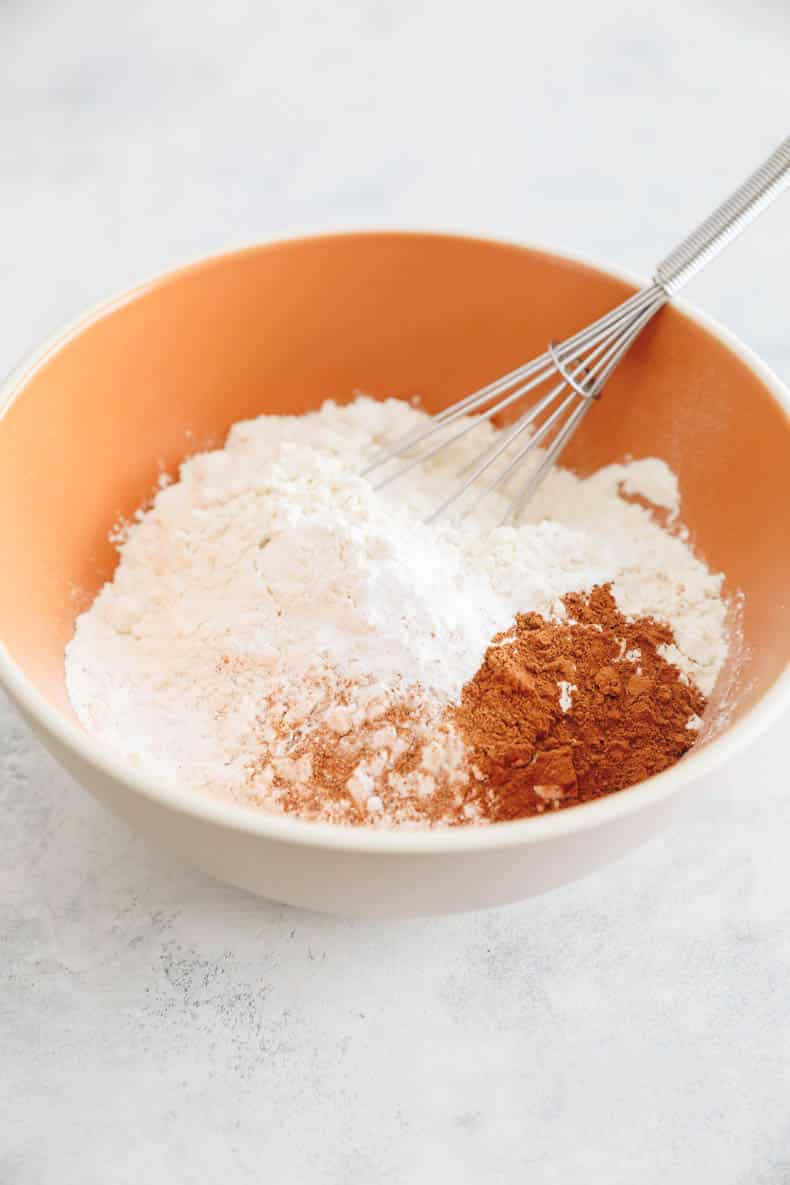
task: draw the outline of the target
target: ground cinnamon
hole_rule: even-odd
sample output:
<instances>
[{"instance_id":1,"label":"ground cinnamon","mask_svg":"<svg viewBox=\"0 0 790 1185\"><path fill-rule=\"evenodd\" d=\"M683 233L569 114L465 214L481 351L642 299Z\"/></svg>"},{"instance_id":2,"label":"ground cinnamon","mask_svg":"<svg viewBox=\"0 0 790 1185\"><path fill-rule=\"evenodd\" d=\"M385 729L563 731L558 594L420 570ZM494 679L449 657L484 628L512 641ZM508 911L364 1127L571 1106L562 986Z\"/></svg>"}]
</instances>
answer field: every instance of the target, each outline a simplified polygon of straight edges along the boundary
<instances>
[{"instance_id":1,"label":"ground cinnamon","mask_svg":"<svg viewBox=\"0 0 790 1185\"><path fill-rule=\"evenodd\" d=\"M589 593L566 596L567 621L548 621L536 614L519 615L512 630L494 639L477 674L463 689L460 706L451 712L470 751L470 761L483 777L478 784L481 815L493 821L518 818L586 801L629 786L668 767L687 751L698 735L693 727L705 708L705 699L657 649L674 641L671 629L648 618L629 621L619 612L610 587L601 585Z\"/></svg>"}]
</instances>

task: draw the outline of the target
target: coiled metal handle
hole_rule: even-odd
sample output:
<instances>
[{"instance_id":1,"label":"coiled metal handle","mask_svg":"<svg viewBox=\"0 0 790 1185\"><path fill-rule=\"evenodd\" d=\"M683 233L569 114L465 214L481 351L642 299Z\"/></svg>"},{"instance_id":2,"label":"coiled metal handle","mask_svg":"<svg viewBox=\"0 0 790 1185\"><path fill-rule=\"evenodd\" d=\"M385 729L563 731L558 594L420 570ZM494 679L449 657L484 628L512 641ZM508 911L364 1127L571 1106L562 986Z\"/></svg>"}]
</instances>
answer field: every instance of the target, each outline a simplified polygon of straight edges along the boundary
<instances>
[{"instance_id":1,"label":"coiled metal handle","mask_svg":"<svg viewBox=\"0 0 790 1185\"><path fill-rule=\"evenodd\" d=\"M654 279L670 297L679 291L687 282L732 241L790 184L790 136L788 136L762 165L704 221L689 234L658 266L654 274Z\"/></svg>"}]
</instances>

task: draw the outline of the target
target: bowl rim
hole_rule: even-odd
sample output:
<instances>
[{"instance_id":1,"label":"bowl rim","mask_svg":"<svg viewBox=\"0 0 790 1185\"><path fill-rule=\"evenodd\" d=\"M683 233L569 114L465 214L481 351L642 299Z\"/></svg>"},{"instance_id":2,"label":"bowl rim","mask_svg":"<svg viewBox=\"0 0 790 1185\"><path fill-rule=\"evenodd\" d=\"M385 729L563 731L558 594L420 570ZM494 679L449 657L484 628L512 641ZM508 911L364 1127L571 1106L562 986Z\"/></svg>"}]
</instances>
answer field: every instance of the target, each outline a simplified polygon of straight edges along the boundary
<instances>
[{"instance_id":1,"label":"bowl rim","mask_svg":"<svg viewBox=\"0 0 790 1185\"><path fill-rule=\"evenodd\" d=\"M698 751L693 750L680 762L625 790L559 812L485 826L415 830L399 828L377 829L304 820L288 816L270 815L251 806L212 798L188 787L175 786L131 768L111 750L56 710L25 675L0 638L0 686L45 735L107 778L169 810L232 830L285 845L397 856L478 852L537 844L596 829L666 801L685 786L712 773L763 733L790 704L790 663L742 718ZM184 276L247 254L325 241L367 237L432 238L536 252L589 268L638 287L644 281L621 268L564 248L481 235L418 229L381 229L334 231L275 239L217 252L162 271L94 305L28 352L0 385L0 421L46 361L95 322L156 287L174 282ZM790 421L790 390L758 356L730 330L686 300L674 298L672 303L678 310L729 348L762 382Z\"/></svg>"}]
</instances>

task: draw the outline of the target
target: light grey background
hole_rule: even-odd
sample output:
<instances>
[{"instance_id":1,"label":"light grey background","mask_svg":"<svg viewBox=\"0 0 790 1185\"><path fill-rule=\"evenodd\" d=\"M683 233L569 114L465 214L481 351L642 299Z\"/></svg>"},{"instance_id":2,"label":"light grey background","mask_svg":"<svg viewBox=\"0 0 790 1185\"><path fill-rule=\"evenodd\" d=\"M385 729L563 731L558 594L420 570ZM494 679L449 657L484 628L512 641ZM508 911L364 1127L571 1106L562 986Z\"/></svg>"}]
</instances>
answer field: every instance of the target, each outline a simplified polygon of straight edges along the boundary
<instances>
[{"instance_id":1,"label":"light grey background","mask_svg":"<svg viewBox=\"0 0 790 1185\"><path fill-rule=\"evenodd\" d=\"M154 853L58 772L4 702L0 708L0 1182L4 1185L224 1182L434 1183L438 1181L618 1185L782 1185L790 1180L790 882L785 723L722 777L717 790L690 804L687 819L624 861L575 886L510 909L457 918L380 925L306 915L221 888ZM788 132L790 18L785 0L525 3L247 2L72 3L5 0L0 9L0 370L81 308L168 265L239 243L312 229L394 225L459 229L564 245L643 272ZM695 285L692 294L790 379L790 197Z\"/></svg>"}]
</instances>

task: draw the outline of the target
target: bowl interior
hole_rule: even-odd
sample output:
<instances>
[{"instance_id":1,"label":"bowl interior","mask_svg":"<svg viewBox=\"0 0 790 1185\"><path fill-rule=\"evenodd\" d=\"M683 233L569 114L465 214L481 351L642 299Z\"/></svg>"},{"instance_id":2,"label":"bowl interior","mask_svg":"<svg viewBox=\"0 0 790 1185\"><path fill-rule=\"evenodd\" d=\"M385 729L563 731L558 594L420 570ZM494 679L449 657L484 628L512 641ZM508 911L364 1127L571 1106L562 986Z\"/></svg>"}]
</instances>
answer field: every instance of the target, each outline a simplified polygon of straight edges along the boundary
<instances>
[{"instance_id":1,"label":"bowl interior","mask_svg":"<svg viewBox=\"0 0 790 1185\"><path fill-rule=\"evenodd\" d=\"M379 397L419 394L432 412L517 365L618 303L631 291L627 284L600 271L539 251L461 238L412 234L338 235L261 247L195 265L154 283L109 307L54 347L19 383L0 423L0 560L0 632L11 657L50 703L71 716L65 692L63 653L77 615L111 574L117 557L108 537L113 526L149 498L161 470L172 472L188 453L221 443L231 422L262 413L301 413L331 396L345 401L358 389ZM564 459L581 474L627 456L661 456L679 473L684 517L709 565L726 573L728 591L744 591L743 658L737 673L732 720L737 719L769 688L790 659L790 617L786 611L790 577L790 421L763 381L728 347L685 314L669 308L644 332Z\"/></svg>"}]
</instances>

